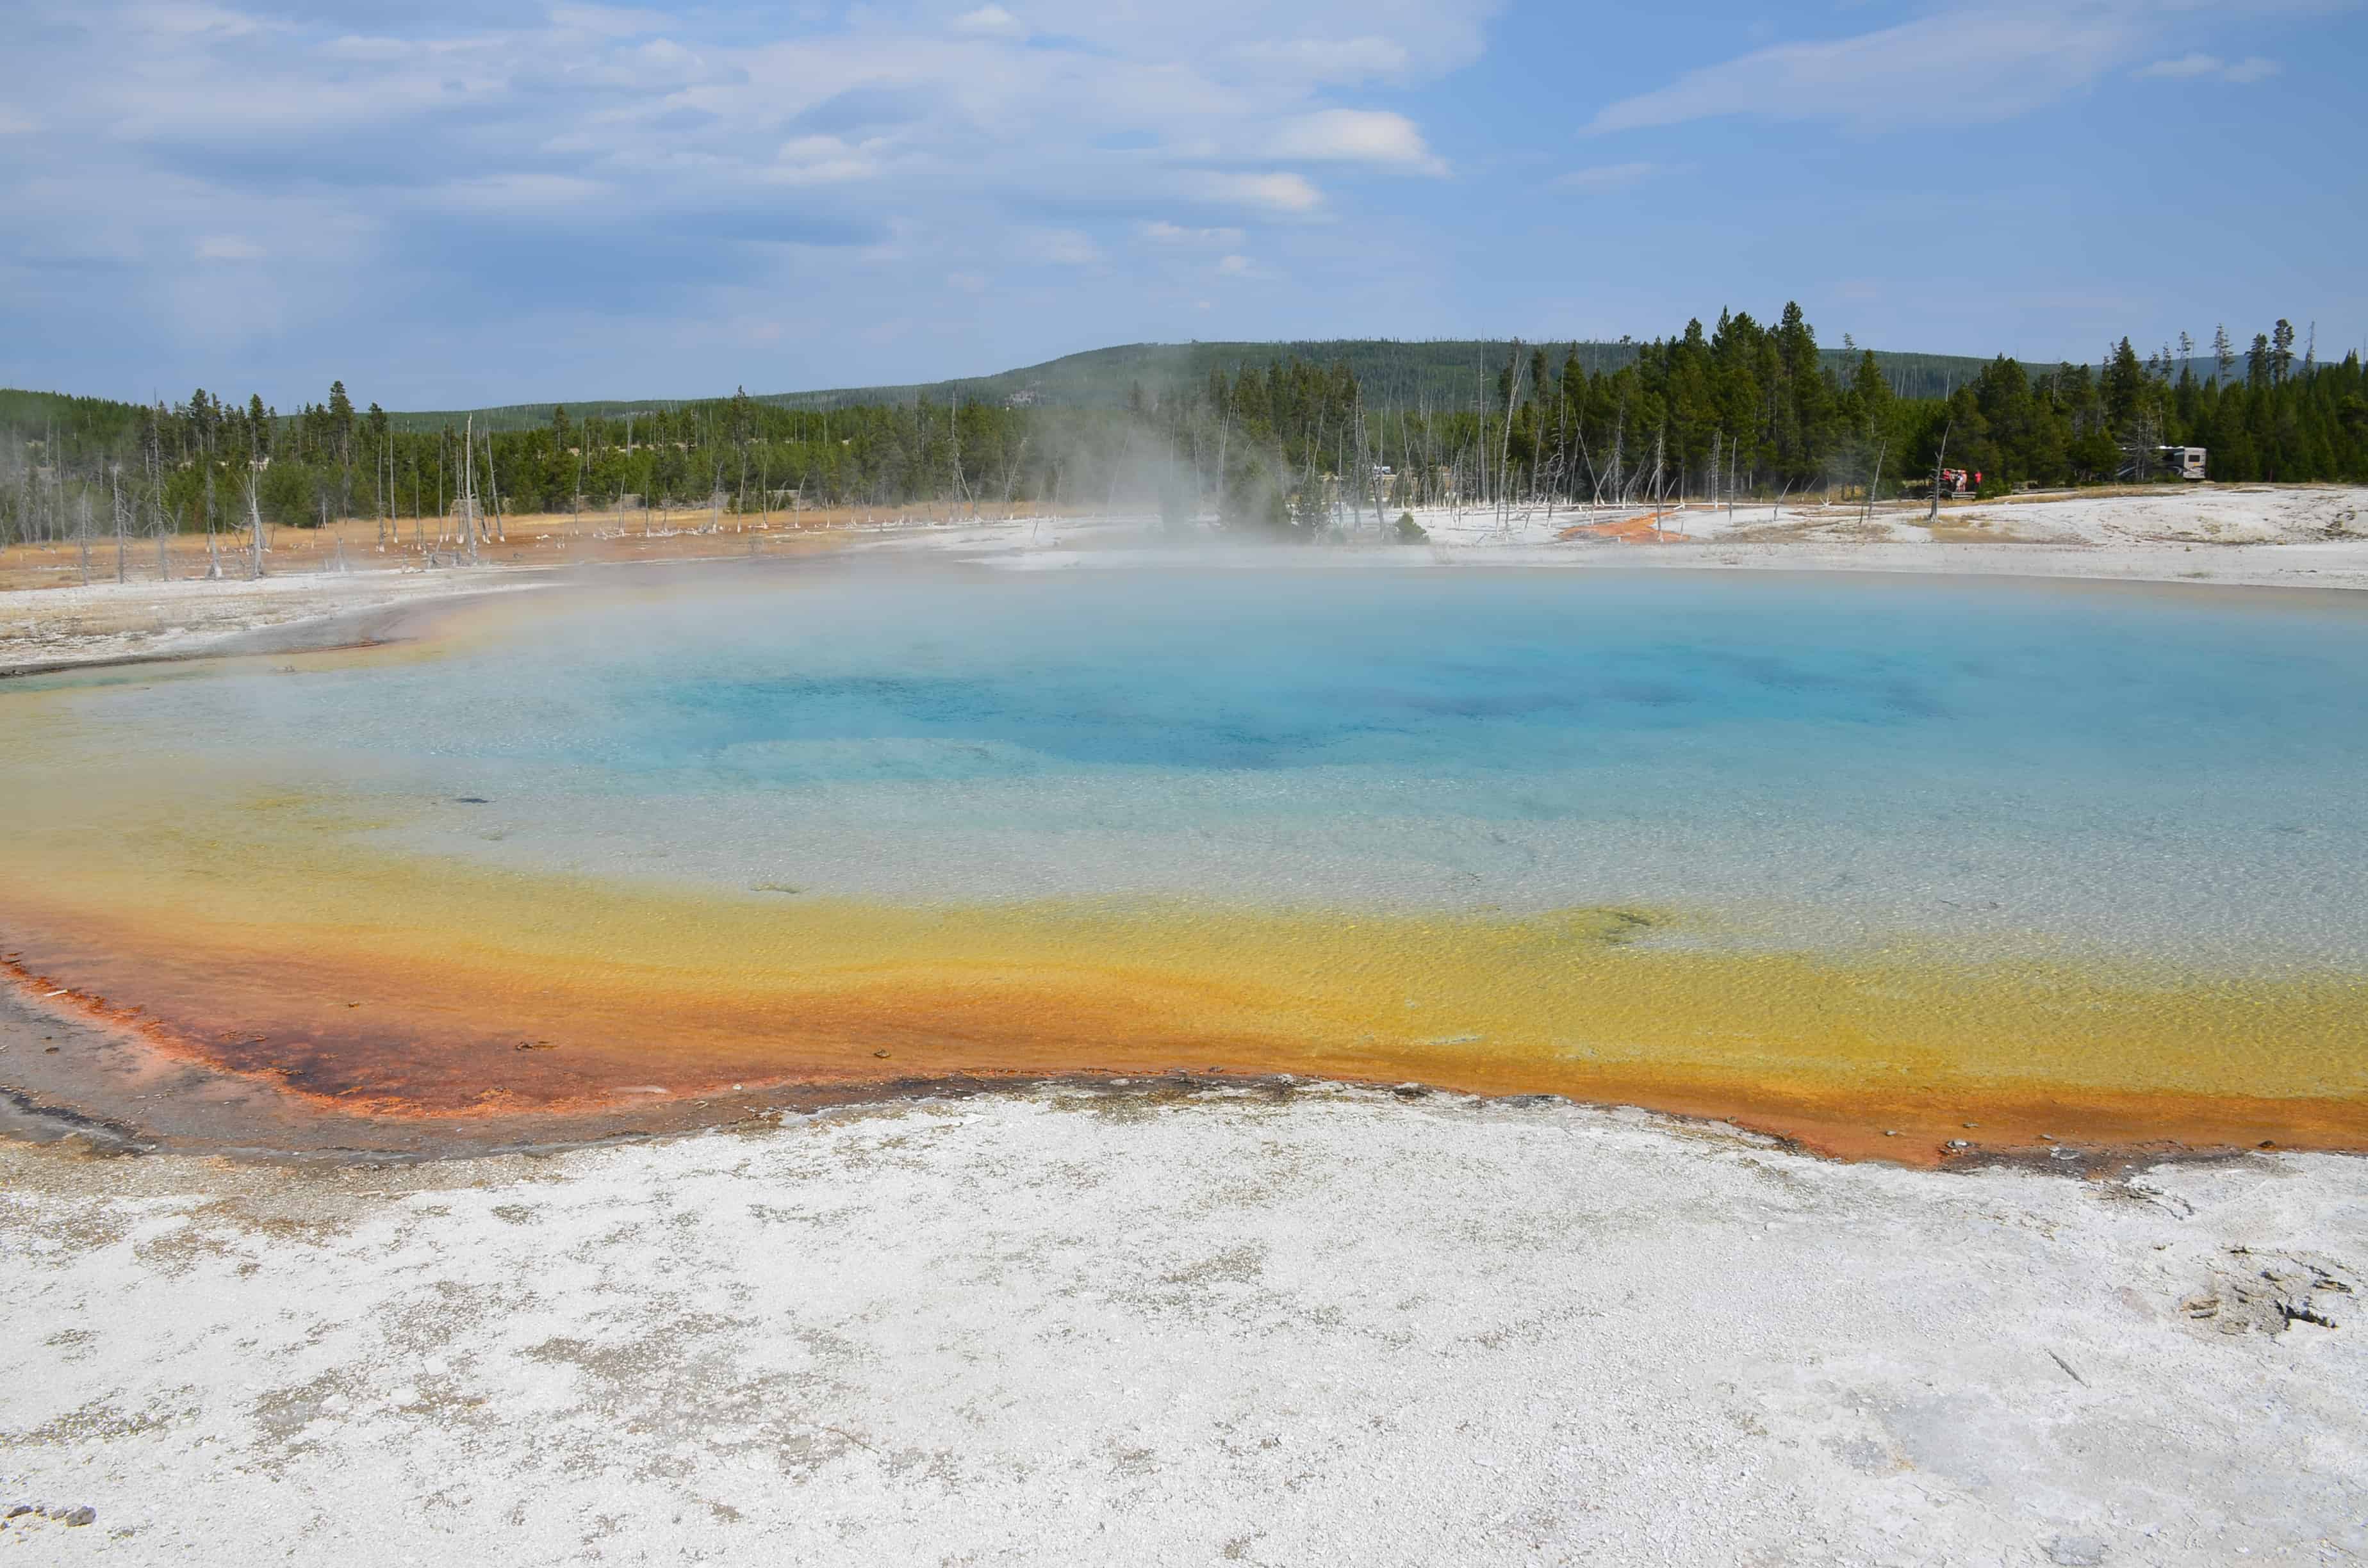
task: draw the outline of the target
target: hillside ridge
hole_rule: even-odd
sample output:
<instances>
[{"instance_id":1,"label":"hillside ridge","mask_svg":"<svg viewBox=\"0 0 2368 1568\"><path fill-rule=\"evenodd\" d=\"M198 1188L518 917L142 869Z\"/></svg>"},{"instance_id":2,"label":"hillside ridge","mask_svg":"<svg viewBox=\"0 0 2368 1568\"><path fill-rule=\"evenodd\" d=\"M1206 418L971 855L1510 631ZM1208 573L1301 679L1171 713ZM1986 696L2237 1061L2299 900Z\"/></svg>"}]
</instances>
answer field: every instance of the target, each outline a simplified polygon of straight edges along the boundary
<instances>
[{"instance_id":1,"label":"hillside ridge","mask_svg":"<svg viewBox=\"0 0 2368 1568\"><path fill-rule=\"evenodd\" d=\"M1349 364L1377 407L1469 408L1496 383L1510 340L1348 338L1123 344L1076 352L1038 363L975 377L749 394L754 402L782 408L832 409L867 404L1021 400L1060 407L1120 407L1137 392L1151 402L1207 381L1211 372L1291 358ZM396 430L431 430L473 418L479 430L513 430L548 424L556 406L575 416L611 417L718 401L733 395L722 391L705 397L564 400L439 410L388 411ZM1978 374L1985 358L1875 350L1875 360L1900 396L1941 396ZM72 425L103 410L135 408L120 400L24 389L0 389L0 426L34 428L50 417ZM1644 343L1521 339L1524 352L1541 347L1557 367L1571 353L1592 373L1614 369L1634 358ZM1856 350L1827 347L1819 351L1825 365L1840 372ZM366 386L355 394L367 403Z\"/></svg>"}]
</instances>

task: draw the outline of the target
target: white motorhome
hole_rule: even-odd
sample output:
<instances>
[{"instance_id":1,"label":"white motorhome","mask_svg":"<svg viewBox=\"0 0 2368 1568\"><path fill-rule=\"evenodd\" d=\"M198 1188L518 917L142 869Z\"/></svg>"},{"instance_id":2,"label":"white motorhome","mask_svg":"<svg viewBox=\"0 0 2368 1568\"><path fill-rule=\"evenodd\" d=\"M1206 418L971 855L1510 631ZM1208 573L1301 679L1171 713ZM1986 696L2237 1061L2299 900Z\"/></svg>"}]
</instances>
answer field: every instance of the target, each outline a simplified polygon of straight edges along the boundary
<instances>
[{"instance_id":1,"label":"white motorhome","mask_svg":"<svg viewBox=\"0 0 2368 1568\"><path fill-rule=\"evenodd\" d=\"M2163 446L2157 449L2166 464L2173 468L2182 481L2200 482L2206 479L2206 448L2192 446Z\"/></svg>"}]
</instances>

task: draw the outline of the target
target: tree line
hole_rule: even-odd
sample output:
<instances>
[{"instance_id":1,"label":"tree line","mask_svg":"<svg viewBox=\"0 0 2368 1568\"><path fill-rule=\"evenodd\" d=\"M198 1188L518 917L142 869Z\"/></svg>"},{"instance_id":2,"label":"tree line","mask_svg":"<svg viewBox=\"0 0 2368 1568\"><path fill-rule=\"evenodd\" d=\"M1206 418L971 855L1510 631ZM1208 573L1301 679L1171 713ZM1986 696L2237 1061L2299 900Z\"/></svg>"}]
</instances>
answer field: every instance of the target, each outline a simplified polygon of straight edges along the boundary
<instances>
[{"instance_id":1,"label":"tree line","mask_svg":"<svg viewBox=\"0 0 2368 1568\"><path fill-rule=\"evenodd\" d=\"M461 419L430 430L404 429L375 403L359 409L341 381L292 414L199 391L169 405L0 392L0 541L161 536L375 517L386 523L453 517L468 495L496 521L506 513L619 514L662 506L800 519L811 508L915 505L1154 506L1176 521L1212 507L1227 526L1307 534L1419 506L1617 505L1829 491L1895 495L1946 465L1981 472L1985 491L2166 478L2162 447L2207 447L2212 478L2233 481L2368 480L2368 391L2357 353L2328 365L2283 320L2239 355L2224 329L2202 359L2188 342L2141 358L2125 337L2099 364L2030 368L2001 356L1944 396L1901 396L1870 351L1825 352L1797 304L1768 325L1733 312L1616 356L1517 343L1474 356L1467 387L1429 378L1409 396L1375 400L1369 369L1288 355L1156 396L1137 388L1121 409L1042 407L966 398L811 409L734 397L579 418L559 406L538 426L486 432Z\"/></svg>"}]
</instances>

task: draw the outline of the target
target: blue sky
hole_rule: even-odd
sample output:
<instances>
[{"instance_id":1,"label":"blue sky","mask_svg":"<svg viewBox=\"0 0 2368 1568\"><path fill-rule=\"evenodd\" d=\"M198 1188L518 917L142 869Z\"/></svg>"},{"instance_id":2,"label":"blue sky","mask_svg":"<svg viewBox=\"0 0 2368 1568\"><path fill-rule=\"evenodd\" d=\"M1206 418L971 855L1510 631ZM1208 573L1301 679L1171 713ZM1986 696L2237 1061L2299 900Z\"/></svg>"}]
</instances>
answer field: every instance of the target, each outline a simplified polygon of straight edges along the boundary
<instances>
[{"instance_id":1,"label":"blue sky","mask_svg":"<svg viewBox=\"0 0 2368 1568\"><path fill-rule=\"evenodd\" d=\"M2368 336L2368 111L2362 108L2368 19L2358 5L2190 0L1759 6L1674 0L1646 9L1447 0L1017 0L648 7L427 0L403 7L275 0L11 0L0 16L0 53L15 63L0 115L0 383L137 397L256 392L288 407L336 378L391 407L810 388L982 373L1114 342L1196 338L1658 335L1725 305L1767 316L1798 298L1827 343L2090 359L2124 331L2147 347L2226 323L2241 342L2283 314L2336 357Z\"/></svg>"}]
</instances>

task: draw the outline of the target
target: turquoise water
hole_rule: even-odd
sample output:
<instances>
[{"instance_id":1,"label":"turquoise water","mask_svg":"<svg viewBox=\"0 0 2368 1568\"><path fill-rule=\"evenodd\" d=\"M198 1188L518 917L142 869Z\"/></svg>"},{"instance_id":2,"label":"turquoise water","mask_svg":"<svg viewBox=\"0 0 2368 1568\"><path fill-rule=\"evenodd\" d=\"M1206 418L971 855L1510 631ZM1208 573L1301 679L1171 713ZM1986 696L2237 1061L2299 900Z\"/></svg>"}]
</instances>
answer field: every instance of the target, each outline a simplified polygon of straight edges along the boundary
<instances>
[{"instance_id":1,"label":"turquoise water","mask_svg":"<svg viewBox=\"0 0 2368 1568\"><path fill-rule=\"evenodd\" d=\"M199 746L284 758L290 772L416 803L391 840L474 859L712 884L928 899L1179 895L1256 903L1524 910L1622 901L1713 913L1719 941L1868 941L1905 932L2177 952L2231 964L2368 960L2368 610L2341 598L2175 590L1673 574L1293 572L1016 576L825 572L694 598L581 605L532 619L519 634L434 661L294 676L237 675L106 692L101 710Z\"/></svg>"}]
</instances>

